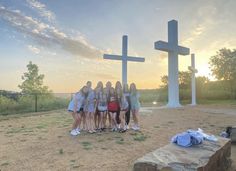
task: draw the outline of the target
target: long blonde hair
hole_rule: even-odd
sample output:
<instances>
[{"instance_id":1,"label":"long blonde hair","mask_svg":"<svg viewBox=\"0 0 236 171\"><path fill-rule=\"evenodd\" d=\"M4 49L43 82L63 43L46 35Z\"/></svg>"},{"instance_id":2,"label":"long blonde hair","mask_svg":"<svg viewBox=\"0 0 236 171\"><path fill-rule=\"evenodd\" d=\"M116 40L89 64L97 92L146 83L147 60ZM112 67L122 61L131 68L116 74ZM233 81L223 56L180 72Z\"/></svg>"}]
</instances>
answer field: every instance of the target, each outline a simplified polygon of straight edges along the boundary
<instances>
[{"instance_id":1,"label":"long blonde hair","mask_svg":"<svg viewBox=\"0 0 236 171\"><path fill-rule=\"evenodd\" d=\"M136 95L137 93L137 89L135 83L131 83L130 86L130 92L132 95Z\"/></svg>"},{"instance_id":2,"label":"long blonde hair","mask_svg":"<svg viewBox=\"0 0 236 171\"><path fill-rule=\"evenodd\" d=\"M85 97L89 96L88 95L88 91L86 92L83 91L87 88L88 90L88 87L87 86L83 86L80 90L79 92Z\"/></svg>"}]
</instances>

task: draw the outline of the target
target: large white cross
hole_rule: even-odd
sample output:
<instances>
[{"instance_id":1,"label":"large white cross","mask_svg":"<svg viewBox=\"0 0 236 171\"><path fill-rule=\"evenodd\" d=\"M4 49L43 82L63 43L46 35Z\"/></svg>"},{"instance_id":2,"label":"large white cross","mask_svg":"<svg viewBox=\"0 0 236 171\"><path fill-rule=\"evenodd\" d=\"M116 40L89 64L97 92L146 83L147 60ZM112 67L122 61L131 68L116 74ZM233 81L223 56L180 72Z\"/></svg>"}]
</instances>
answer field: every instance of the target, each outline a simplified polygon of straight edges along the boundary
<instances>
[{"instance_id":1,"label":"large white cross","mask_svg":"<svg viewBox=\"0 0 236 171\"><path fill-rule=\"evenodd\" d=\"M122 85L127 84L127 62L129 61L140 62L144 62L145 60L145 58L141 57L137 57L127 56L128 52L128 36L126 35L125 34L122 38L122 56L118 55L114 55L104 54L103 57L104 59L117 60L121 60L122 62Z\"/></svg>"},{"instance_id":2,"label":"large white cross","mask_svg":"<svg viewBox=\"0 0 236 171\"><path fill-rule=\"evenodd\" d=\"M191 72L191 77L192 81L191 85L192 89L192 105L196 105L196 86L195 73L199 72L198 71L195 67L195 54L191 54L191 66L188 67L188 68Z\"/></svg>"},{"instance_id":3,"label":"large white cross","mask_svg":"<svg viewBox=\"0 0 236 171\"><path fill-rule=\"evenodd\" d=\"M168 42L160 41L155 42L155 49L168 52L168 102L167 106L170 107L179 107L181 106L179 102L179 91L178 72L178 55L189 55L190 49L185 47L179 46L178 43L178 23L176 20L172 20L168 22Z\"/></svg>"}]
</instances>

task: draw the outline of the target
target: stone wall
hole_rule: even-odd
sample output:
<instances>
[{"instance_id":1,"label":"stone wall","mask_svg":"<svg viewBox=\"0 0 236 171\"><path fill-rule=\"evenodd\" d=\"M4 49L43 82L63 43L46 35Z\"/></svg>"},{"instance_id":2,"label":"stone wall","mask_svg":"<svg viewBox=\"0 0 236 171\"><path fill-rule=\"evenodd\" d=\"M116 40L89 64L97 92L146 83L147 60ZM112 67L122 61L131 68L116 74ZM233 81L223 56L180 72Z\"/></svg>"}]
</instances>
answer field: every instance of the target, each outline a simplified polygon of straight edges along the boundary
<instances>
[{"instance_id":1,"label":"stone wall","mask_svg":"<svg viewBox=\"0 0 236 171\"><path fill-rule=\"evenodd\" d=\"M231 138L232 142L236 143L236 127L233 127L231 131Z\"/></svg>"}]
</instances>

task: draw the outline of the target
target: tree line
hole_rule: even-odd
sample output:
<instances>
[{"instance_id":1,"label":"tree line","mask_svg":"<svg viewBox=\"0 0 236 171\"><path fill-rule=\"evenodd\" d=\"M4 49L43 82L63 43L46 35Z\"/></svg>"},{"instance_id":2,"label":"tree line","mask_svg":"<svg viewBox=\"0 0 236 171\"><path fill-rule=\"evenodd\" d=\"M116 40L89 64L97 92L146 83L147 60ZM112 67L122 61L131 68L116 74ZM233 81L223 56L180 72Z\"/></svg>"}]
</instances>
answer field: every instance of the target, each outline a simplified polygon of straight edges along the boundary
<instances>
[{"instance_id":1,"label":"tree line","mask_svg":"<svg viewBox=\"0 0 236 171\"><path fill-rule=\"evenodd\" d=\"M232 99L236 99L236 49L232 50L224 48L217 51L216 55L212 56L209 61L210 67L212 74L216 79L216 81L211 81L207 76L202 76L196 77L196 90L198 99L219 99L223 100ZM180 71L179 74L180 99L182 100L191 99L191 71ZM168 76L164 74L161 78L160 94L167 92L168 86Z\"/></svg>"}]
</instances>

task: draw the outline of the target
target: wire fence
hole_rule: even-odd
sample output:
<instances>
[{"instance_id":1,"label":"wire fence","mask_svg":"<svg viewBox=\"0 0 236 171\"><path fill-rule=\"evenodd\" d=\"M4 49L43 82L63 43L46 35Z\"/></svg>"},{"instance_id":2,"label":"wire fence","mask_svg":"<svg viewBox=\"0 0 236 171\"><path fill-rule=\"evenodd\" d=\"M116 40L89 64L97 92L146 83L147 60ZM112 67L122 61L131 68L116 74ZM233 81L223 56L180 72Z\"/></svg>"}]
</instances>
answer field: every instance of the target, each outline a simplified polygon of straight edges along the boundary
<instances>
[{"instance_id":1,"label":"wire fence","mask_svg":"<svg viewBox=\"0 0 236 171\"><path fill-rule=\"evenodd\" d=\"M19 113L34 112L47 111L59 109L66 108L73 95L73 93L43 93L45 94L39 93L31 94L11 93L0 93L0 115L16 114Z\"/></svg>"}]
</instances>

